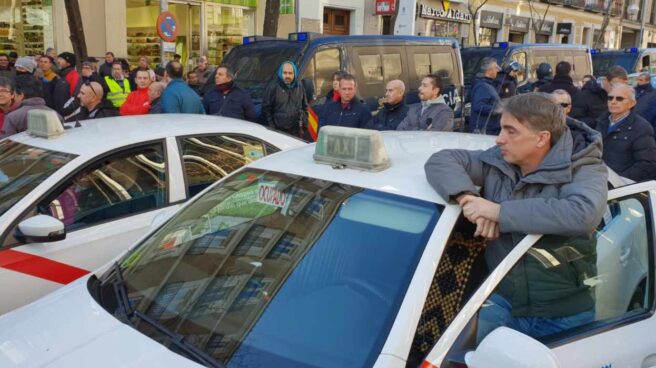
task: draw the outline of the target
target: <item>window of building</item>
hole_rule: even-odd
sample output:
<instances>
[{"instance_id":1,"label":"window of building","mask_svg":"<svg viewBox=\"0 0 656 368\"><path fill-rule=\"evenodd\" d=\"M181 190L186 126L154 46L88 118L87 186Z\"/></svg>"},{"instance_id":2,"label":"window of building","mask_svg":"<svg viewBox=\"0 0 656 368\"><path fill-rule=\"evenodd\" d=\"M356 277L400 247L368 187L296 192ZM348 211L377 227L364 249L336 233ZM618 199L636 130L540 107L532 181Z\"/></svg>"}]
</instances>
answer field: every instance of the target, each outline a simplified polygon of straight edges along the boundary
<instances>
[{"instance_id":1,"label":"window of building","mask_svg":"<svg viewBox=\"0 0 656 368\"><path fill-rule=\"evenodd\" d=\"M294 14L294 0L280 0L280 13L281 15L290 14Z\"/></svg>"},{"instance_id":2,"label":"window of building","mask_svg":"<svg viewBox=\"0 0 656 368\"><path fill-rule=\"evenodd\" d=\"M5 53L16 52L19 56L30 55L35 55L44 53L47 48L54 46L54 39L52 12L52 1L40 0L23 1L7 0L0 0L0 52Z\"/></svg>"}]
</instances>

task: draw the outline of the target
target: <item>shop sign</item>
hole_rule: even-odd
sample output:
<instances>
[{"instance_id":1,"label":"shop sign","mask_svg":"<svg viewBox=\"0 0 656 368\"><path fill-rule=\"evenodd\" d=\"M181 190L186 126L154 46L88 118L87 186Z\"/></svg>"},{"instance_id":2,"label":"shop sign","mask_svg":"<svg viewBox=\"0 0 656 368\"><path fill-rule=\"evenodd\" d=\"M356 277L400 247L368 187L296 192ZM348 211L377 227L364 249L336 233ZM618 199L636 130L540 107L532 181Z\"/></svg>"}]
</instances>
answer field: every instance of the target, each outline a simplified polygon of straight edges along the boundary
<instances>
[{"instance_id":1,"label":"shop sign","mask_svg":"<svg viewBox=\"0 0 656 368\"><path fill-rule=\"evenodd\" d=\"M544 35L551 35L553 32L554 22L548 21L544 21L538 33Z\"/></svg>"},{"instance_id":2,"label":"shop sign","mask_svg":"<svg viewBox=\"0 0 656 368\"><path fill-rule=\"evenodd\" d=\"M395 9L395 5L396 1L394 0L376 0L376 15L391 15L394 13Z\"/></svg>"},{"instance_id":3,"label":"shop sign","mask_svg":"<svg viewBox=\"0 0 656 368\"><path fill-rule=\"evenodd\" d=\"M481 11L480 25L481 27L498 29L502 28L503 17L503 13L492 12L488 11Z\"/></svg>"},{"instance_id":4,"label":"shop sign","mask_svg":"<svg viewBox=\"0 0 656 368\"><path fill-rule=\"evenodd\" d=\"M557 29L556 33L559 34L570 35L572 32L572 23L557 23Z\"/></svg>"},{"instance_id":5,"label":"shop sign","mask_svg":"<svg viewBox=\"0 0 656 368\"><path fill-rule=\"evenodd\" d=\"M471 22L472 16L468 12L456 9L451 8L447 5L440 9L433 7L428 6L424 4L420 4L419 12L420 16L427 18L440 19L469 23ZM448 1L445 0L445 3L448 4Z\"/></svg>"},{"instance_id":6,"label":"shop sign","mask_svg":"<svg viewBox=\"0 0 656 368\"><path fill-rule=\"evenodd\" d=\"M512 16L512 14L509 18L510 28L511 31L526 33L529 31L529 25L530 19L526 17L516 16Z\"/></svg>"},{"instance_id":7,"label":"shop sign","mask_svg":"<svg viewBox=\"0 0 656 368\"><path fill-rule=\"evenodd\" d=\"M159 36L163 41L168 42L173 42L176 40L178 33L177 19L173 13L165 11L158 16L156 24L157 32Z\"/></svg>"}]
</instances>

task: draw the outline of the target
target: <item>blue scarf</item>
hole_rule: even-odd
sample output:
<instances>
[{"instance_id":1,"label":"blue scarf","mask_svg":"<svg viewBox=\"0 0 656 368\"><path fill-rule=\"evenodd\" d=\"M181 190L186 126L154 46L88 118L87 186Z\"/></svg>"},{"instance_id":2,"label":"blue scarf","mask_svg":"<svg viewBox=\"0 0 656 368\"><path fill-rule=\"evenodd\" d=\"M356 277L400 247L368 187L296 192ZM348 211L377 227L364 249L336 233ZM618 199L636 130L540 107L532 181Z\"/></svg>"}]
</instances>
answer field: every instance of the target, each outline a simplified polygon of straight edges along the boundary
<instances>
[{"instance_id":1,"label":"blue scarf","mask_svg":"<svg viewBox=\"0 0 656 368\"><path fill-rule=\"evenodd\" d=\"M291 61L284 61L280 66L278 70L277 77L280 84L280 85L289 89L293 89L295 88L297 83L298 69L296 65ZM292 66L294 73L294 78L290 84L288 86L285 82L283 76L283 68L285 64L288 64Z\"/></svg>"}]
</instances>

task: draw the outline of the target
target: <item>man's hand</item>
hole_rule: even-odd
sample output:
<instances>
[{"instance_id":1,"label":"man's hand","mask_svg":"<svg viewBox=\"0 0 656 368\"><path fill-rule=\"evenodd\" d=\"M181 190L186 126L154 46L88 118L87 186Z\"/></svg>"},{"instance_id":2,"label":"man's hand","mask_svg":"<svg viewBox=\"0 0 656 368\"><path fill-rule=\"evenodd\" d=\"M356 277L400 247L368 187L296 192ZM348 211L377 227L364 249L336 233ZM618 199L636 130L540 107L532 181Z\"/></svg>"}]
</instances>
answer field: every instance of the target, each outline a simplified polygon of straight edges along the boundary
<instances>
[{"instance_id":1,"label":"man's hand","mask_svg":"<svg viewBox=\"0 0 656 368\"><path fill-rule=\"evenodd\" d=\"M463 210L463 214L471 223L477 223L478 218L483 218L491 221L497 223L499 222L500 205L491 201L487 200L483 198L471 195L466 195L458 197L458 201Z\"/></svg>"},{"instance_id":2,"label":"man's hand","mask_svg":"<svg viewBox=\"0 0 656 368\"><path fill-rule=\"evenodd\" d=\"M495 240L499 238L499 227L498 223L481 217L476 222L477 227L474 236L479 236L483 237L488 240Z\"/></svg>"}]
</instances>

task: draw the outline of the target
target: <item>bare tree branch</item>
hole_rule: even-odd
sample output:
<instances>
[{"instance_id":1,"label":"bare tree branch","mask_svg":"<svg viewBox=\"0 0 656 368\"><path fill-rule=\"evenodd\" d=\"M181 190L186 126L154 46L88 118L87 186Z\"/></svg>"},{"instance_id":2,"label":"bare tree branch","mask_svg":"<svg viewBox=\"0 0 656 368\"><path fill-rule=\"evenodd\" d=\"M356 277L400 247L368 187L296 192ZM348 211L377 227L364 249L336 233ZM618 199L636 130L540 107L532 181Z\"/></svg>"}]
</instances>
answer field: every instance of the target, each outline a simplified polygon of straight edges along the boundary
<instances>
[{"instance_id":1,"label":"bare tree branch","mask_svg":"<svg viewBox=\"0 0 656 368\"><path fill-rule=\"evenodd\" d=\"M544 12L541 16L539 12L534 6L534 0L528 0L529 9L531 17L531 24L536 35L539 33L543 26L548 12L551 4L547 2L547 6L544 11ZM537 19L535 18L537 15Z\"/></svg>"},{"instance_id":2,"label":"bare tree branch","mask_svg":"<svg viewBox=\"0 0 656 368\"><path fill-rule=\"evenodd\" d=\"M605 8L604 11L604 16L600 30L599 36L598 36L593 45L593 48L599 48L602 41L605 35L605 32L610 20L610 10L614 2L614 0L606 0L608 3ZM621 20L621 13L620 15L619 14Z\"/></svg>"},{"instance_id":3,"label":"bare tree branch","mask_svg":"<svg viewBox=\"0 0 656 368\"><path fill-rule=\"evenodd\" d=\"M474 37L474 43L477 47L480 43L478 37L477 29L478 25L477 17L478 19L478 14L481 9L489 0L469 0L467 6L468 10L472 16L472 33Z\"/></svg>"}]
</instances>

